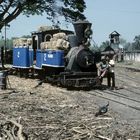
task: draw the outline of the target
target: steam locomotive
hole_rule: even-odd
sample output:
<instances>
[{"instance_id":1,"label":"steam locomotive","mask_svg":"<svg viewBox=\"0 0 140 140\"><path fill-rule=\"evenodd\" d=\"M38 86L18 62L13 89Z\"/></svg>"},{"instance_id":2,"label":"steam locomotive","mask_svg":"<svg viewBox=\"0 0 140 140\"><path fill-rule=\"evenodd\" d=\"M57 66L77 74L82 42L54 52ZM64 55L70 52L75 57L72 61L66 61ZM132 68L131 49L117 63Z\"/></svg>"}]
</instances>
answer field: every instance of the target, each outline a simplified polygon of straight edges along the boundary
<instances>
[{"instance_id":1,"label":"steam locomotive","mask_svg":"<svg viewBox=\"0 0 140 140\"><path fill-rule=\"evenodd\" d=\"M73 23L75 31L75 33L71 31L67 30L63 30L58 28L54 28L50 27L45 30L43 29L39 30L35 32L32 32L32 45L28 44L29 45L25 44L21 46L17 45L13 48L13 68L17 69L20 73L27 72L27 74L30 70L31 72L36 73L42 77L47 81L53 83L66 87L92 87L99 86L101 83L99 78L97 74L97 70L96 65L97 61L97 57L96 53L94 53L89 49L92 32L91 27L91 23L87 21L78 21Z\"/></svg>"}]
</instances>

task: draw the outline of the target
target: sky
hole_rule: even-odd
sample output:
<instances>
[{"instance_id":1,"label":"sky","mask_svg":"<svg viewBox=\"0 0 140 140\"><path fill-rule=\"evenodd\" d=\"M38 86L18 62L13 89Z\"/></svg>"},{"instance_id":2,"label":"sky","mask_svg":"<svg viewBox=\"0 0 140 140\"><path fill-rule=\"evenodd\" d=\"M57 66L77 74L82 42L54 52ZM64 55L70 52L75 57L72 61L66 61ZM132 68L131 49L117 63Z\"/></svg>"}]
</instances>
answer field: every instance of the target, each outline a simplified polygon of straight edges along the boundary
<instances>
[{"instance_id":1,"label":"sky","mask_svg":"<svg viewBox=\"0 0 140 140\"><path fill-rule=\"evenodd\" d=\"M125 38L128 42L132 42L134 38L136 35L140 35L140 7L139 9L140 4L140 0L85 0L87 7L84 13L85 13L86 16L88 21L92 23L93 37L92 37L95 42L99 45L104 41L109 40L109 34L114 31L116 31L121 34L121 38ZM20 16L10 23L10 28L7 29L7 36L8 38L15 37L20 37L23 35L30 35L32 31L36 31L39 26L44 25L51 25L51 22L46 19L46 15L42 16L30 16L30 18L25 17L27 16L20 15ZM66 28L65 23L66 22L62 21L62 26L60 27ZM74 30L71 23L69 23L69 29ZM3 33L4 35L4 30Z\"/></svg>"}]
</instances>

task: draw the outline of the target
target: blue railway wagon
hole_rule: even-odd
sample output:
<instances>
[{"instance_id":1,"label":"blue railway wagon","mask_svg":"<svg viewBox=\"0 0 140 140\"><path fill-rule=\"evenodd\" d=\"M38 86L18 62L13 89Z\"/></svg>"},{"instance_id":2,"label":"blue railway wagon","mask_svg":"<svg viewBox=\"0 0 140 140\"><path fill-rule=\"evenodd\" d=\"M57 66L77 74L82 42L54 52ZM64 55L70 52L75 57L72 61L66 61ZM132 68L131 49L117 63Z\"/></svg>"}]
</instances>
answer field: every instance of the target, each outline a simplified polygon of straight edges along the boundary
<instances>
[{"instance_id":1,"label":"blue railway wagon","mask_svg":"<svg viewBox=\"0 0 140 140\"><path fill-rule=\"evenodd\" d=\"M29 49L29 59L30 67L34 66L33 65L34 59L34 54L33 49Z\"/></svg>"},{"instance_id":2,"label":"blue railway wagon","mask_svg":"<svg viewBox=\"0 0 140 140\"><path fill-rule=\"evenodd\" d=\"M18 68L30 68L33 64L33 50L31 49L30 51L30 49L26 47L27 48L23 47L25 48L13 48L13 67Z\"/></svg>"},{"instance_id":3,"label":"blue railway wagon","mask_svg":"<svg viewBox=\"0 0 140 140\"><path fill-rule=\"evenodd\" d=\"M62 50L48 50L50 49L46 50L43 52L43 58L42 62L43 60L42 64L43 66L56 67L64 67L64 51Z\"/></svg>"},{"instance_id":4,"label":"blue railway wagon","mask_svg":"<svg viewBox=\"0 0 140 140\"><path fill-rule=\"evenodd\" d=\"M35 64L36 68L41 69L42 68L43 54L42 50L38 49L37 51L36 49L36 66Z\"/></svg>"}]
</instances>

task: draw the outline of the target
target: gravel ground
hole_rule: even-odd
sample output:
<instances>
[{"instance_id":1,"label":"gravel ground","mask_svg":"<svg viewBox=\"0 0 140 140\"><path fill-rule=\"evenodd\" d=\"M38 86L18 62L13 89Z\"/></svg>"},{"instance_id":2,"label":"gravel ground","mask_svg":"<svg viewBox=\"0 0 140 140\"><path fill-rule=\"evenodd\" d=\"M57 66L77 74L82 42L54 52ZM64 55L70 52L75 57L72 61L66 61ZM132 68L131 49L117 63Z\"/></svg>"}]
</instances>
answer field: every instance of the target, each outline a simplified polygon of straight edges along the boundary
<instances>
[{"instance_id":1,"label":"gravel ground","mask_svg":"<svg viewBox=\"0 0 140 140\"><path fill-rule=\"evenodd\" d=\"M9 119L19 123L23 127L22 134L24 134L28 140L97 140L126 140L130 139L135 140L140 140L140 130L139 128L140 124L139 117L132 117L134 112L134 116L140 112L138 111L135 112L132 108L128 111L124 111L129 107L125 107L116 103L110 101L109 110L106 114L96 117L95 118L95 114L98 110L99 106L106 104L108 100L95 95L98 90L87 91L77 90L68 90L64 88L54 86L48 83L44 83L35 89L34 87L40 82L36 79L30 79L20 78L13 75L9 75L9 79L12 89L2 90L0 92L0 124L1 122L0 130L0 137L4 139L3 132L5 135L5 140L6 139L11 136L6 136L7 133L4 131L4 128L11 132L9 127L3 127ZM130 88L129 85L139 86L138 83L131 80L120 81L116 75L116 85L122 87L126 88L116 91L122 93L127 89L126 87ZM139 79L140 75L138 72L130 72L123 68L117 68L117 74L122 73L127 74ZM126 92L125 94L130 97L132 93ZM105 94L106 91L99 91L101 92ZM131 113L131 117L126 117ZM9 125L12 129L14 126ZM140 95L137 95L137 100ZM104 79L104 85L106 82ZM14 132L15 136L17 134ZM123 80L126 78L122 78ZM138 88L138 92L140 91ZM17 129L14 131L18 131ZM10 134L13 135L13 133Z\"/></svg>"}]
</instances>

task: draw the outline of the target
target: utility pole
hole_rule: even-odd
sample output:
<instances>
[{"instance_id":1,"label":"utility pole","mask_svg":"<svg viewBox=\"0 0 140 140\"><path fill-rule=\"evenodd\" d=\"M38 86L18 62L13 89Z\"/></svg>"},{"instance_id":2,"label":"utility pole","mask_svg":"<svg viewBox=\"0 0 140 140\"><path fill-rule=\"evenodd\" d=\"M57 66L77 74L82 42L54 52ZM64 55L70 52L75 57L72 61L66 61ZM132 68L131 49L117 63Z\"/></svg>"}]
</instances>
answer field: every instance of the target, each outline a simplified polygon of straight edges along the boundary
<instances>
[{"instance_id":1,"label":"utility pole","mask_svg":"<svg viewBox=\"0 0 140 140\"><path fill-rule=\"evenodd\" d=\"M6 53L7 41L7 31L6 33L7 29L6 27L10 27L11 26L5 23L4 32L5 32L4 43L4 64L6 64Z\"/></svg>"},{"instance_id":2,"label":"utility pole","mask_svg":"<svg viewBox=\"0 0 140 140\"><path fill-rule=\"evenodd\" d=\"M2 46L0 46L1 47L0 50L0 61L2 69L4 66L4 41L2 44ZM1 29L0 31L0 32L2 36L1 37L2 41L4 39L4 35L3 37ZM5 25L4 22L0 22L0 24Z\"/></svg>"},{"instance_id":3,"label":"utility pole","mask_svg":"<svg viewBox=\"0 0 140 140\"><path fill-rule=\"evenodd\" d=\"M5 24L4 33L5 33L4 46L4 65L6 62L6 45L7 47L6 38L7 38L6 33L6 22Z\"/></svg>"}]
</instances>

